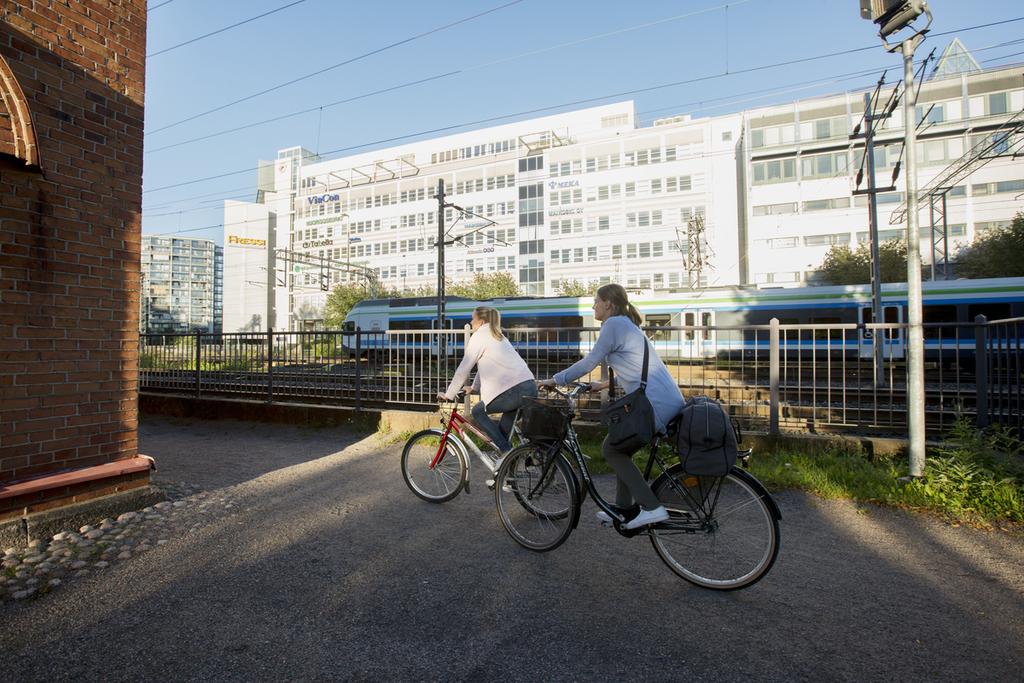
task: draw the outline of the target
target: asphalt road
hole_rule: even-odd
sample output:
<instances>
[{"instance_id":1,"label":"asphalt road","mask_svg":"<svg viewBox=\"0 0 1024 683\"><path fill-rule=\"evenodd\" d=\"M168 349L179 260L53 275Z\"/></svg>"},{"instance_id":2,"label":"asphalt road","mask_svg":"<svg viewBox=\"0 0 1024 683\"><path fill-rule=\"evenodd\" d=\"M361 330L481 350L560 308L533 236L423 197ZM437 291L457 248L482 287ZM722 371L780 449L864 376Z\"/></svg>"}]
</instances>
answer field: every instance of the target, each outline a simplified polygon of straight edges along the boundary
<instances>
[{"instance_id":1,"label":"asphalt road","mask_svg":"<svg viewBox=\"0 0 1024 683\"><path fill-rule=\"evenodd\" d=\"M784 515L780 559L764 581L745 591L723 594L692 587L668 571L644 538L625 539L591 522L594 507L588 502L579 530L557 551L539 555L520 548L502 531L478 467L472 492L442 506L421 502L404 487L398 468L399 447L336 429L306 429L257 424L144 417L139 449L157 458L160 478L215 489L234 504L200 527L138 557L72 581L40 599L0 605L0 671L4 680L530 680L903 680L1019 680L1024 658L1024 544L1020 536L949 527L931 518L785 492L776 495Z\"/></svg>"}]
</instances>

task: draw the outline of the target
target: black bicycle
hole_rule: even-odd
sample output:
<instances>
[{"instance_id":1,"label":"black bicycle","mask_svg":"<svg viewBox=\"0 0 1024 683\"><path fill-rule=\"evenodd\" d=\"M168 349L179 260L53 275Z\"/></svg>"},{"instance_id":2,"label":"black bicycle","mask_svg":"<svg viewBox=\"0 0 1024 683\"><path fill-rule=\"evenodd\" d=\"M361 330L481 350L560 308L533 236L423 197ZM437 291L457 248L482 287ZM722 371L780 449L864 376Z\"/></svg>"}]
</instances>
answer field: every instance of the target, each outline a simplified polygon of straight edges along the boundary
<instances>
[{"instance_id":1,"label":"black bicycle","mask_svg":"<svg viewBox=\"0 0 1024 683\"><path fill-rule=\"evenodd\" d=\"M698 586L718 590L737 590L754 584L770 570L778 556L780 509L762 484L750 473L735 466L725 477L691 476L678 463L670 465L659 451L668 436L660 436L651 443L643 475L671 516L667 521L632 530L625 529L626 518L600 495L594 484L572 424L578 395L588 390L590 385L575 383L568 390L552 389L561 399L561 407L551 407L558 415L551 439L534 439L508 453L497 473L494 487L498 513L504 527L516 542L531 550L543 552L555 549L567 539L579 522L583 497L588 490L598 507L611 517L615 529L623 536L647 535L659 556L678 576ZM750 450L742 452L740 463L747 465ZM660 472L652 481L655 464Z\"/></svg>"}]
</instances>

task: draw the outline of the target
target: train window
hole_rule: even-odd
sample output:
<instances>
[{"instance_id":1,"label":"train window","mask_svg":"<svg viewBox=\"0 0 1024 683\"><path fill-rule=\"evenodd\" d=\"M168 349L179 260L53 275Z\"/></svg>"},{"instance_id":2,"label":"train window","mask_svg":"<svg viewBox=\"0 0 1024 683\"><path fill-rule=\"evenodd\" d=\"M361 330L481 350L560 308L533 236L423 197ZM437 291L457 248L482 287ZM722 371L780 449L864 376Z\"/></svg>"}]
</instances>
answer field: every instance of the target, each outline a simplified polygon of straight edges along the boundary
<instances>
[{"instance_id":1,"label":"train window","mask_svg":"<svg viewBox=\"0 0 1024 683\"><path fill-rule=\"evenodd\" d=\"M937 339L941 338L943 331L943 327L928 325L934 323L954 323L958 321L957 307L954 305L932 305L923 307L924 338L929 339ZM953 336L953 329L949 327L945 327L945 332L947 336Z\"/></svg>"},{"instance_id":2,"label":"train window","mask_svg":"<svg viewBox=\"0 0 1024 683\"><path fill-rule=\"evenodd\" d=\"M695 313L684 313L684 327L694 327L696 323ZM686 341L692 341L695 337L695 331L691 329L692 330L686 330L684 334Z\"/></svg>"},{"instance_id":3,"label":"train window","mask_svg":"<svg viewBox=\"0 0 1024 683\"><path fill-rule=\"evenodd\" d=\"M1010 303L994 303L986 303L972 304L968 305L968 321L973 322L977 315L984 315L989 321L1011 318L1011 308Z\"/></svg>"},{"instance_id":4,"label":"train window","mask_svg":"<svg viewBox=\"0 0 1024 683\"><path fill-rule=\"evenodd\" d=\"M648 329L648 337L653 341L668 341L671 337L671 332L667 330L657 329L671 326L671 315L667 314L650 314L646 316L645 322Z\"/></svg>"},{"instance_id":5,"label":"train window","mask_svg":"<svg viewBox=\"0 0 1024 683\"><path fill-rule=\"evenodd\" d=\"M838 330L820 329L815 329L813 335L814 339L819 340L842 339L842 332ZM839 317L831 316L826 316L822 317L811 317L809 322L813 325L836 325L842 322Z\"/></svg>"}]
</instances>

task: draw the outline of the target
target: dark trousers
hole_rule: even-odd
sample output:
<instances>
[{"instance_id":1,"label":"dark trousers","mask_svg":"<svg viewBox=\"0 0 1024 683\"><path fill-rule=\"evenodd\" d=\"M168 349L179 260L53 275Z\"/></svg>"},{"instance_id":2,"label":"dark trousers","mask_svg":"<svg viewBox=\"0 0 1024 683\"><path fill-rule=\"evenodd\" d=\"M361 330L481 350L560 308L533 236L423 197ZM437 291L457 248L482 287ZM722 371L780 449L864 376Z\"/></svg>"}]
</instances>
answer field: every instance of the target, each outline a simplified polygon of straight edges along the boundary
<instances>
[{"instance_id":1,"label":"dark trousers","mask_svg":"<svg viewBox=\"0 0 1024 683\"><path fill-rule=\"evenodd\" d=\"M635 500L643 509L652 510L661 505L640 471L632 461L633 452L623 452L610 445L606 437L602 445L602 455L615 472L617 480L616 505L623 507L631 507Z\"/></svg>"},{"instance_id":2,"label":"dark trousers","mask_svg":"<svg viewBox=\"0 0 1024 683\"><path fill-rule=\"evenodd\" d=\"M503 392L486 404L482 401L477 402L473 407L471 412L475 422L484 433L488 435L497 447L503 452L510 450L511 446L508 437L512 430L517 410L521 407L523 398L537 396L537 388L535 382L531 380L521 383ZM489 417L488 413L503 413L498 423Z\"/></svg>"}]
</instances>

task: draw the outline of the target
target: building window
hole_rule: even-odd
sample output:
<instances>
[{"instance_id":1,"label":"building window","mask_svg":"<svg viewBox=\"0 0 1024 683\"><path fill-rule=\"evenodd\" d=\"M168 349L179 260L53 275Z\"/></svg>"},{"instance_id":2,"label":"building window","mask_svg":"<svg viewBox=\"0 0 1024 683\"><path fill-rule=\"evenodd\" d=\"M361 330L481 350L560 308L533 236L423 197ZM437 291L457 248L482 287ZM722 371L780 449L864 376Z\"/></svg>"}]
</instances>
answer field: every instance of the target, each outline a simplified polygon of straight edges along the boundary
<instances>
[{"instance_id":1,"label":"building window","mask_svg":"<svg viewBox=\"0 0 1024 683\"><path fill-rule=\"evenodd\" d=\"M801 177L804 179L837 177L848 172L848 155L844 152L816 155L801 157Z\"/></svg>"},{"instance_id":2,"label":"building window","mask_svg":"<svg viewBox=\"0 0 1024 683\"><path fill-rule=\"evenodd\" d=\"M753 184L757 185L782 182L788 182L796 179L796 159L780 159L753 163Z\"/></svg>"},{"instance_id":3,"label":"building window","mask_svg":"<svg viewBox=\"0 0 1024 683\"><path fill-rule=\"evenodd\" d=\"M537 155L521 158L519 161L519 172L524 173L543 169L543 159L542 155Z\"/></svg>"},{"instance_id":4,"label":"building window","mask_svg":"<svg viewBox=\"0 0 1024 683\"><path fill-rule=\"evenodd\" d=\"M753 206L753 216L779 215L792 214L797 213L797 204L794 202L787 203Z\"/></svg>"}]
</instances>

